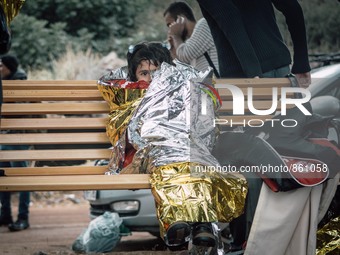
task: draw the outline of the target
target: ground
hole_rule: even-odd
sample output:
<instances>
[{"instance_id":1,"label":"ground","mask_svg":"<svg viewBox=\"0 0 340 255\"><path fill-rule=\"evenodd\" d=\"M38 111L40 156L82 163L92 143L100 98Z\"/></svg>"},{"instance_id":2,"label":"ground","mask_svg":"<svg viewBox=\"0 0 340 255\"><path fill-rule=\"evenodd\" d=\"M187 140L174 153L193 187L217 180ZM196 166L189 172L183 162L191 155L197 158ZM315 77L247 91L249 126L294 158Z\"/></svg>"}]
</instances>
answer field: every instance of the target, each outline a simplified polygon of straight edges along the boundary
<instances>
[{"instance_id":1,"label":"ground","mask_svg":"<svg viewBox=\"0 0 340 255\"><path fill-rule=\"evenodd\" d=\"M32 202L30 208L30 228L26 230L18 232L11 232L4 226L0 226L0 255L68 255L75 254L71 248L73 243L81 232L87 227L90 221L89 216L89 206L87 201L83 199L82 192L31 192ZM119 255L125 254L134 255L160 255L181 254L184 252L171 252L166 250L162 241L148 233L139 233L133 232L131 236L123 237L121 241L114 251L106 254ZM14 193L12 197L12 203L13 215L16 216L17 211L18 193Z\"/></svg>"}]
</instances>

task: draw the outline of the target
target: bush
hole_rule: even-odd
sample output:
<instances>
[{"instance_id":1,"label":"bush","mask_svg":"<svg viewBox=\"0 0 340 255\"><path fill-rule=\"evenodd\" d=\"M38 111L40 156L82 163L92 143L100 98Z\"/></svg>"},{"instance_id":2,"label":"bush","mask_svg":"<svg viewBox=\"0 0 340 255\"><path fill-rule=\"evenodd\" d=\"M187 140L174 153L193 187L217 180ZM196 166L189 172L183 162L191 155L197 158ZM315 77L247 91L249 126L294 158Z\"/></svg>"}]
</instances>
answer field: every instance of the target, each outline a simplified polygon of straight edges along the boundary
<instances>
[{"instance_id":1,"label":"bush","mask_svg":"<svg viewBox=\"0 0 340 255\"><path fill-rule=\"evenodd\" d=\"M18 56L22 65L25 69L32 68L37 68L50 67L50 61L65 52L66 46L69 40L69 37L64 30L65 24L63 23L56 23L48 28L46 27L47 21L38 20L34 17L20 14L20 18L15 18L11 25L12 35L12 45L10 53L14 54Z\"/></svg>"}]
</instances>

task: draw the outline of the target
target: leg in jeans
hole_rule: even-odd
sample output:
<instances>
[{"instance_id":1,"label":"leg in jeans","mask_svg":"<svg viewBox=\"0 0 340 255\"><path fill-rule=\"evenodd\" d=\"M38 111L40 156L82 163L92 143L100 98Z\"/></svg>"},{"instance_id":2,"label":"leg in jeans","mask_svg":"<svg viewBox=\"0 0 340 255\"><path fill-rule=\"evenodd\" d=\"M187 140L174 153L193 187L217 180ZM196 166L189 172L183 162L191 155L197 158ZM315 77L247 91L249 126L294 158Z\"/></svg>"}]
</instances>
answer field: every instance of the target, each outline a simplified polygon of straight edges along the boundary
<instances>
[{"instance_id":1,"label":"leg in jeans","mask_svg":"<svg viewBox=\"0 0 340 255\"><path fill-rule=\"evenodd\" d=\"M28 219L29 208L30 198L30 193L28 192L20 192L19 199L19 208L18 219ZM6 217L11 217L11 193L9 192L0 192L1 202L1 216ZM0 162L0 168L3 167L27 167L28 163L26 161L22 161L16 162L12 161L14 162ZM6 145L4 146L0 146L1 151L2 150L25 150L29 147L25 145L21 146L14 146Z\"/></svg>"},{"instance_id":2,"label":"leg in jeans","mask_svg":"<svg viewBox=\"0 0 340 255\"><path fill-rule=\"evenodd\" d=\"M19 202L18 215L18 219L27 220L28 220L29 209L30 199L30 192L24 191L25 192L20 192L19 197ZM27 162L25 161L21 161L19 162L11 162L11 166L14 167L27 167Z\"/></svg>"},{"instance_id":3,"label":"leg in jeans","mask_svg":"<svg viewBox=\"0 0 340 255\"><path fill-rule=\"evenodd\" d=\"M24 191L26 192L20 192L19 199L19 206L18 219L27 220L28 220L29 211L30 197L30 192Z\"/></svg>"},{"instance_id":4,"label":"leg in jeans","mask_svg":"<svg viewBox=\"0 0 340 255\"><path fill-rule=\"evenodd\" d=\"M9 192L2 192L0 193L1 201L1 217L4 218L12 218L11 211L11 193Z\"/></svg>"},{"instance_id":5,"label":"leg in jeans","mask_svg":"<svg viewBox=\"0 0 340 255\"><path fill-rule=\"evenodd\" d=\"M285 77L290 73L290 69L289 66L286 66L279 68L269 71L265 73L263 73L263 77L266 78L280 78Z\"/></svg>"},{"instance_id":6,"label":"leg in jeans","mask_svg":"<svg viewBox=\"0 0 340 255\"><path fill-rule=\"evenodd\" d=\"M11 212L11 193L9 192L0 192L1 206L1 214L0 214L2 218L10 218L12 217ZM0 162L0 168L5 167L9 167L11 166L9 162Z\"/></svg>"}]
</instances>

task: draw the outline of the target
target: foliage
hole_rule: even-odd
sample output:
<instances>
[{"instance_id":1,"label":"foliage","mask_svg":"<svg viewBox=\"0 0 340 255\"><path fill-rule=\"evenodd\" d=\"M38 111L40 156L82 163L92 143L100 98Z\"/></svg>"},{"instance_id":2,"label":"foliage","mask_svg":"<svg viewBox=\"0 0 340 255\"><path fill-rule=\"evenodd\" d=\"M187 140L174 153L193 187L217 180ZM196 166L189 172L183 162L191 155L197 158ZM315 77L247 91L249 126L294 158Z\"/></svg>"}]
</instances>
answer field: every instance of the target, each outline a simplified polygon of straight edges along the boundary
<instances>
[{"instance_id":1,"label":"foliage","mask_svg":"<svg viewBox=\"0 0 340 255\"><path fill-rule=\"evenodd\" d=\"M14 20L11 25L12 33L12 45L10 53L13 53L18 56L25 70L29 67L35 68L39 68L48 66L51 60L64 53L69 37L64 30L65 24L63 23L56 23L49 27L51 28L46 28L47 21L39 20L32 16L21 14L20 18Z\"/></svg>"},{"instance_id":2,"label":"foliage","mask_svg":"<svg viewBox=\"0 0 340 255\"><path fill-rule=\"evenodd\" d=\"M144 41L165 41L167 31L163 18L164 9L174 0L90 0L27 0L19 14L11 24L12 34L12 45L11 52L19 57L24 68L39 69L43 67L52 68L52 62L64 55L67 47L71 47L75 52L85 52L89 50L95 54L103 56L113 51L117 53L120 58L125 58L126 50L129 45ZM305 16L310 52L338 51L340 43L338 33L340 29L340 15L338 15L339 2L335 0L300 0ZM281 30L289 45L289 34L283 17L278 14L278 20ZM193 8L197 19L202 16L196 0L186 0Z\"/></svg>"},{"instance_id":3,"label":"foliage","mask_svg":"<svg viewBox=\"0 0 340 255\"><path fill-rule=\"evenodd\" d=\"M339 51L340 41L339 35L340 25L340 19L339 10L340 4L338 0L299 0L304 14L306 29L307 38L309 49L309 53L323 52L324 53L331 52L335 52ZM277 12L277 18L280 29L290 49L292 46L291 38L283 16L281 13Z\"/></svg>"},{"instance_id":4,"label":"foliage","mask_svg":"<svg viewBox=\"0 0 340 255\"><path fill-rule=\"evenodd\" d=\"M27 1L23 7L21 12L31 16L34 16L38 19L47 20L49 26L57 22L65 22L66 24L65 31L74 36L78 35L78 31L85 28L91 33L94 33L95 37L100 39L107 38L113 35L119 37L127 36L131 31L131 29L136 29L136 16L148 2L147 0L95 0L70 0L66 1L62 0L35 0L33 1Z\"/></svg>"},{"instance_id":5,"label":"foliage","mask_svg":"<svg viewBox=\"0 0 340 255\"><path fill-rule=\"evenodd\" d=\"M147 11L148 0L99 0L95 1L89 0L71 0L67 1L59 0L36 0L32 1L26 1L21 11L11 24L12 34L13 38L11 52L19 57L24 68L29 68L37 69L48 66L50 69L52 60L61 57L65 52L66 47L69 45L76 51L85 51L90 49L94 52L104 55L112 51L116 51L121 57L125 56L126 50L128 45L135 42L134 37L141 41L142 40L156 39L158 34L149 36L146 32L146 37L136 35L140 24L142 23L136 21L142 17L142 13Z\"/></svg>"},{"instance_id":6,"label":"foliage","mask_svg":"<svg viewBox=\"0 0 340 255\"><path fill-rule=\"evenodd\" d=\"M339 1L335 0L308 0L301 3L304 12L306 23L306 29L309 43L309 47L311 50L311 52L323 52L328 51L333 52L339 50L340 42L339 34L340 28L340 18L339 11L340 5Z\"/></svg>"}]
</instances>

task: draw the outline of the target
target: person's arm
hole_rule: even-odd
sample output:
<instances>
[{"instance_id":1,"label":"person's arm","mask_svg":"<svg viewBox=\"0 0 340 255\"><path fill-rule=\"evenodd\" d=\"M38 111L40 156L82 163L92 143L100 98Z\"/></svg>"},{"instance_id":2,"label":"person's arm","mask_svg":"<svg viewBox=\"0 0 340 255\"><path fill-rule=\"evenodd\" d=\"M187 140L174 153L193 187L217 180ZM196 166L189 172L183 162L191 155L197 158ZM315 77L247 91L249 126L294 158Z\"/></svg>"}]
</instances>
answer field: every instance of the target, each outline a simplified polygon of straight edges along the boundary
<instances>
[{"instance_id":1,"label":"person's arm","mask_svg":"<svg viewBox=\"0 0 340 255\"><path fill-rule=\"evenodd\" d=\"M177 20L177 21L169 25L168 36L168 40L170 44L171 47L170 50L172 58L177 58L177 54L176 52L178 47L184 42L182 38L183 33L185 26L186 19L185 18L180 16Z\"/></svg>"},{"instance_id":2,"label":"person's arm","mask_svg":"<svg viewBox=\"0 0 340 255\"><path fill-rule=\"evenodd\" d=\"M295 75L298 80L301 87L307 87L311 84L310 71L311 69L309 64L308 53L308 49L306 35L306 31L303 12L301 7L297 0L272 0L273 4L278 10L282 12L285 17L288 28L292 39L294 50L292 71Z\"/></svg>"},{"instance_id":3,"label":"person's arm","mask_svg":"<svg viewBox=\"0 0 340 255\"><path fill-rule=\"evenodd\" d=\"M177 58L181 61L188 63L190 63L192 60L204 55L204 53L214 46L214 42L211 34L210 29L205 19L203 19L198 21L190 38L184 42L182 39L177 36L174 39L176 51Z\"/></svg>"},{"instance_id":4,"label":"person's arm","mask_svg":"<svg viewBox=\"0 0 340 255\"><path fill-rule=\"evenodd\" d=\"M170 45L170 49L169 49L171 57L173 60L177 58L176 51L176 49L174 45L174 41L172 37L168 34L168 41Z\"/></svg>"}]
</instances>

